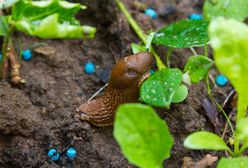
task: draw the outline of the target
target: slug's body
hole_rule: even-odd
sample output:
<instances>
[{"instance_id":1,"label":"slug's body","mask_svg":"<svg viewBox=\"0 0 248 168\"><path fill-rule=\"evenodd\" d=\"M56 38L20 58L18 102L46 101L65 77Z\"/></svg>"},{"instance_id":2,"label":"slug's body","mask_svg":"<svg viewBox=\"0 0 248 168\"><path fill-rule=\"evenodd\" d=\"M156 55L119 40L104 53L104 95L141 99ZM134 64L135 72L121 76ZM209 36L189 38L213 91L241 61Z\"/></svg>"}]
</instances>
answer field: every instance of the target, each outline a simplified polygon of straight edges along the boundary
<instances>
[{"instance_id":1,"label":"slug's body","mask_svg":"<svg viewBox=\"0 0 248 168\"><path fill-rule=\"evenodd\" d=\"M80 118L80 119L88 121L92 124L98 126L107 126L113 124L116 109L120 104L127 103L136 102L138 101L139 89L140 84L148 77L150 69L152 65L152 57L149 53L145 52L141 52L133 55L128 56L119 60L117 64L113 67L109 83L105 93L101 96L93 100L83 104L76 110Z\"/></svg>"}]
</instances>

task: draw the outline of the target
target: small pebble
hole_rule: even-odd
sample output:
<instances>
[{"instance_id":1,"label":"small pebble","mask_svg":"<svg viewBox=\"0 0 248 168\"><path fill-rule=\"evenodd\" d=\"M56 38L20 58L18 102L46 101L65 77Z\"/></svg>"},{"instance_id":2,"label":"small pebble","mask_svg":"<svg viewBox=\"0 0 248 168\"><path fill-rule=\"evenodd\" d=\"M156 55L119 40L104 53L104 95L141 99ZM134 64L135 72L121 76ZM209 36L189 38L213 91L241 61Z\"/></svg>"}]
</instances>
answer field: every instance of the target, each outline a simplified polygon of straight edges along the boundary
<instances>
[{"instance_id":1,"label":"small pebble","mask_svg":"<svg viewBox=\"0 0 248 168\"><path fill-rule=\"evenodd\" d=\"M85 64L84 68L84 72L89 75L93 74L95 71L95 65L93 63L89 62Z\"/></svg>"},{"instance_id":2,"label":"small pebble","mask_svg":"<svg viewBox=\"0 0 248 168\"><path fill-rule=\"evenodd\" d=\"M32 53L30 49L27 49L22 51L22 56L23 60L28 61L32 58Z\"/></svg>"},{"instance_id":3,"label":"small pebble","mask_svg":"<svg viewBox=\"0 0 248 168\"><path fill-rule=\"evenodd\" d=\"M216 80L216 84L221 87L225 86L228 82L228 79L223 75L221 74L217 76L215 82Z\"/></svg>"},{"instance_id":4,"label":"small pebble","mask_svg":"<svg viewBox=\"0 0 248 168\"><path fill-rule=\"evenodd\" d=\"M150 18L155 19L157 18L157 14L155 10L151 8L147 8L145 11L145 14L150 17Z\"/></svg>"},{"instance_id":5,"label":"small pebble","mask_svg":"<svg viewBox=\"0 0 248 168\"><path fill-rule=\"evenodd\" d=\"M171 18L175 16L176 16L177 12L177 11L176 7L172 6L167 6L169 7L164 7L159 9L158 12L159 16L166 19Z\"/></svg>"},{"instance_id":6,"label":"small pebble","mask_svg":"<svg viewBox=\"0 0 248 168\"><path fill-rule=\"evenodd\" d=\"M192 20L202 20L203 18L204 17L200 14L194 13L192 13L188 18Z\"/></svg>"},{"instance_id":7,"label":"small pebble","mask_svg":"<svg viewBox=\"0 0 248 168\"><path fill-rule=\"evenodd\" d=\"M67 155L69 159L74 159L76 156L77 152L75 148L71 147L67 150L66 155Z\"/></svg>"},{"instance_id":8,"label":"small pebble","mask_svg":"<svg viewBox=\"0 0 248 168\"><path fill-rule=\"evenodd\" d=\"M60 155L57 151L56 149L50 149L47 154L48 157L53 161L58 161L60 156Z\"/></svg>"}]
</instances>

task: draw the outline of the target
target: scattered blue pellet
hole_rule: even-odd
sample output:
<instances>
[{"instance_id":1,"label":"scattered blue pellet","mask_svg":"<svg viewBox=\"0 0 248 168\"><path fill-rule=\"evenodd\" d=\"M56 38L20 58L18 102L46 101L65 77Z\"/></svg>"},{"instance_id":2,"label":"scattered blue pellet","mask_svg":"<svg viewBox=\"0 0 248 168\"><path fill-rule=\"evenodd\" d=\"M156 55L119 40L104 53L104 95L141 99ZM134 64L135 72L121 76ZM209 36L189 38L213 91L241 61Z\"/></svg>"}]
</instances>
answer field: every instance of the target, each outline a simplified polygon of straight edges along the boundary
<instances>
[{"instance_id":1,"label":"scattered blue pellet","mask_svg":"<svg viewBox=\"0 0 248 168\"><path fill-rule=\"evenodd\" d=\"M76 156L77 152L75 148L71 147L66 151L66 155L67 155L69 159L74 159Z\"/></svg>"},{"instance_id":2,"label":"scattered blue pellet","mask_svg":"<svg viewBox=\"0 0 248 168\"><path fill-rule=\"evenodd\" d=\"M154 74L154 70L152 69L150 69L149 73L150 71L150 75L153 75Z\"/></svg>"},{"instance_id":3,"label":"scattered blue pellet","mask_svg":"<svg viewBox=\"0 0 248 168\"><path fill-rule=\"evenodd\" d=\"M85 64L84 68L84 72L89 75L93 74L95 71L95 65L93 63L89 62Z\"/></svg>"},{"instance_id":4,"label":"scattered blue pellet","mask_svg":"<svg viewBox=\"0 0 248 168\"><path fill-rule=\"evenodd\" d=\"M202 20L203 18L204 17L200 14L196 13L192 13L188 18L192 20Z\"/></svg>"},{"instance_id":5,"label":"scattered blue pellet","mask_svg":"<svg viewBox=\"0 0 248 168\"><path fill-rule=\"evenodd\" d=\"M223 75L221 74L217 76L215 82L216 80L216 83L217 85L222 87L226 85L228 83L228 79Z\"/></svg>"},{"instance_id":6,"label":"scattered blue pellet","mask_svg":"<svg viewBox=\"0 0 248 168\"><path fill-rule=\"evenodd\" d=\"M48 157L53 161L58 161L60 156L60 155L57 151L56 149L50 149L47 154Z\"/></svg>"},{"instance_id":7,"label":"scattered blue pellet","mask_svg":"<svg viewBox=\"0 0 248 168\"><path fill-rule=\"evenodd\" d=\"M32 58L32 53L30 49L27 49L22 51L22 56L23 60L28 61Z\"/></svg>"},{"instance_id":8,"label":"scattered blue pellet","mask_svg":"<svg viewBox=\"0 0 248 168\"><path fill-rule=\"evenodd\" d=\"M2 54L0 52L0 62L2 59Z\"/></svg>"},{"instance_id":9,"label":"scattered blue pellet","mask_svg":"<svg viewBox=\"0 0 248 168\"><path fill-rule=\"evenodd\" d=\"M145 10L145 14L153 19L156 19L157 17L157 13L154 9L150 8L148 8Z\"/></svg>"}]
</instances>

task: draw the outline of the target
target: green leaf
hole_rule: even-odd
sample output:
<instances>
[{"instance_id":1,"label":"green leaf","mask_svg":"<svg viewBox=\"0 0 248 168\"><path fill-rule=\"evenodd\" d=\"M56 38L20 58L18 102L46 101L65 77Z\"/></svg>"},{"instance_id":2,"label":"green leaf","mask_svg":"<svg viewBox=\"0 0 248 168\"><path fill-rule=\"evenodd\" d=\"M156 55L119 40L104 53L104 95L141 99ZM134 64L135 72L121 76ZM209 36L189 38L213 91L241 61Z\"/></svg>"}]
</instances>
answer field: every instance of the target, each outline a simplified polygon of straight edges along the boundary
<instances>
[{"instance_id":1,"label":"green leaf","mask_svg":"<svg viewBox=\"0 0 248 168\"><path fill-rule=\"evenodd\" d=\"M199 149L216 150L227 150L229 149L224 141L217 135L210 132L204 131L200 131L191 134L185 139L183 144L186 148L193 149Z\"/></svg>"},{"instance_id":2,"label":"green leaf","mask_svg":"<svg viewBox=\"0 0 248 168\"><path fill-rule=\"evenodd\" d=\"M199 56L193 56L189 57L184 69L184 72L189 72L190 78L192 83L197 83L201 81L201 80L205 78L209 70L213 64L213 61L207 57L205 56L197 55Z\"/></svg>"},{"instance_id":3,"label":"green leaf","mask_svg":"<svg viewBox=\"0 0 248 168\"><path fill-rule=\"evenodd\" d=\"M151 32L148 36L146 42L146 50L149 50L149 52L152 44L152 42L156 33L155 32Z\"/></svg>"},{"instance_id":4,"label":"green leaf","mask_svg":"<svg viewBox=\"0 0 248 168\"><path fill-rule=\"evenodd\" d=\"M12 24L19 30L28 33L29 35L36 36L43 38L82 38L89 37L89 38L93 37L96 30L92 27L86 26L81 26L78 20L75 19L74 15L81 9L85 9L85 6L82 6L78 3L71 3L64 1L57 0L43 1L34 1L22 0L13 6L12 11Z\"/></svg>"},{"instance_id":5,"label":"green leaf","mask_svg":"<svg viewBox=\"0 0 248 168\"><path fill-rule=\"evenodd\" d=\"M131 46L133 54L135 54L141 52L146 51L146 47L142 45L137 45L139 44L132 43Z\"/></svg>"},{"instance_id":6,"label":"green leaf","mask_svg":"<svg viewBox=\"0 0 248 168\"><path fill-rule=\"evenodd\" d=\"M140 100L151 105L160 107L164 107L169 108L170 105L172 101L174 95L177 90L181 84L182 80L182 73L179 69L167 68L157 71L151 76L141 85L140 92Z\"/></svg>"},{"instance_id":7,"label":"green leaf","mask_svg":"<svg viewBox=\"0 0 248 168\"><path fill-rule=\"evenodd\" d=\"M237 124L237 128L236 133L239 139L242 141L248 142L248 118L243 118L239 120Z\"/></svg>"},{"instance_id":8,"label":"green leaf","mask_svg":"<svg viewBox=\"0 0 248 168\"><path fill-rule=\"evenodd\" d=\"M19 1L21 0L4 0L0 2L0 9L9 8L10 7Z\"/></svg>"},{"instance_id":9,"label":"green leaf","mask_svg":"<svg viewBox=\"0 0 248 168\"><path fill-rule=\"evenodd\" d=\"M236 0L238 1L232 0L219 0L214 3L208 0L206 0L204 6L204 17L209 20L211 20L219 16L223 16L227 18L232 18L241 21L245 20L245 19L248 15L248 1L246 0Z\"/></svg>"},{"instance_id":10,"label":"green leaf","mask_svg":"<svg viewBox=\"0 0 248 168\"><path fill-rule=\"evenodd\" d=\"M248 158L246 157L240 157L236 158L221 158L217 166L217 168L247 168L248 166Z\"/></svg>"},{"instance_id":11,"label":"green leaf","mask_svg":"<svg viewBox=\"0 0 248 168\"><path fill-rule=\"evenodd\" d=\"M247 99L248 91L247 85L248 81L248 74L247 76L248 68L248 26L243 23L237 21L232 19L225 19L222 17L215 19L210 25L209 30L210 40L211 38L210 44L214 50L214 54L215 62L218 68L230 81L235 88L238 94L238 107L237 120L238 120L246 116L246 112L248 104L248 97Z\"/></svg>"},{"instance_id":12,"label":"green leaf","mask_svg":"<svg viewBox=\"0 0 248 168\"><path fill-rule=\"evenodd\" d=\"M196 46L204 46L204 44L208 41L208 37L207 30L209 24L207 21L201 20L181 20L181 21L174 23L159 30L156 34L153 41L154 44L167 46L175 48L188 48Z\"/></svg>"},{"instance_id":13,"label":"green leaf","mask_svg":"<svg viewBox=\"0 0 248 168\"><path fill-rule=\"evenodd\" d=\"M178 86L180 87L178 88L173 96L172 101L174 103L178 103L184 101L188 95L188 90L187 86L183 85L180 85L182 86Z\"/></svg>"},{"instance_id":14,"label":"green leaf","mask_svg":"<svg viewBox=\"0 0 248 168\"><path fill-rule=\"evenodd\" d=\"M217 135L210 132L204 131L201 131L193 133L187 137L184 141L184 145L185 147L190 149L194 149L199 150L197 149L214 150L229 150L229 149L223 140L218 136Z\"/></svg>"},{"instance_id":15,"label":"green leaf","mask_svg":"<svg viewBox=\"0 0 248 168\"><path fill-rule=\"evenodd\" d=\"M7 17L5 16L0 16L0 36L6 36L8 31L9 26L7 21Z\"/></svg>"},{"instance_id":16,"label":"green leaf","mask_svg":"<svg viewBox=\"0 0 248 168\"><path fill-rule=\"evenodd\" d=\"M169 131L167 124L161 119L158 116L150 106L139 104L124 104L119 107L116 114L114 125L114 136L121 148L121 150L130 163L134 164L140 167L147 168L155 168L162 167L163 160L170 157L170 151L173 144L173 139Z\"/></svg>"}]
</instances>

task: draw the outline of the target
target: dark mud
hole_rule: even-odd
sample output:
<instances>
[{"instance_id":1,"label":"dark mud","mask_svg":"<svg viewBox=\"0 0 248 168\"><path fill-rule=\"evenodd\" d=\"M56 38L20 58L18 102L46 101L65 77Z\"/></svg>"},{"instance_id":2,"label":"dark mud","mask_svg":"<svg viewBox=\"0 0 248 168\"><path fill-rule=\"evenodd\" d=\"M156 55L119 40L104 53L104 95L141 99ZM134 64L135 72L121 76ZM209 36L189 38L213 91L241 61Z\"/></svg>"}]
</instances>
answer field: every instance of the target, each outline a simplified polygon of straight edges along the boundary
<instances>
[{"instance_id":1,"label":"dark mud","mask_svg":"<svg viewBox=\"0 0 248 168\"><path fill-rule=\"evenodd\" d=\"M87 11L81 12L78 16L84 24L88 24L97 27L98 31L95 38L91 40L44 40L30 37L24 34L16 32L14 38L16 50L28 48L34 44L40 42L47 43L56 53L40 54L36 53L31 61L27 62L21 60L21 73L27 82L24 86L18 87L13 87L6 81L0 82L0 167L48 167L52 168L61 167L109 168L126 167L133 167L127 161L121 153L119 148L112 135L113 127L98 128L74 118L72 114L76 107L87 100L92 94L104 85L104 82L96 75L87 76L83 71L83 65L90 59L96 66L98 74L105 68L111 68L115 61L124 56L131 54L130 43L139 41L134 33L129 26L124 16L118 10L115 6L112 0L87 0L82 2L89 7ZM195 160L199 160L209 152L189 151L183 148L183 140L190 132L198 130L214 130L201 105L203 100L207 95L207 90L204 83L191 86L189 96L185 102L172 106L170 110L158 109L160 116L167 121L175 140L175 144L171 154L171 158L165 161L164 165L168 168L176 168L181 167L184 156L190 156ZM179 1L171 0L144 0L140 1L157 10L162 11L169 7L175 8L176 12L167 16L160 17L156 20L152 20L136 9L132 7L133 1L125 0L126 4L144 30L155 29L161 26L186 17L193 12L200 12L202 3L196 0L183 0ZM183 68L187 58L192 55L191 50L174 50L171 61L173 67ZM59 162L55 162L50 161L47 156L47 151L51 148L55 148L63 154ZM78 154L74 161L68 160L63 152L70 146L76 147ZM157 48L162 56L167 51L163 48ZM223 100L223 96L220 96L220 100ZM220 152L215 155L220 156ZM220 119L221 123L225 120Z\"/></svg>"}]
</instances>

